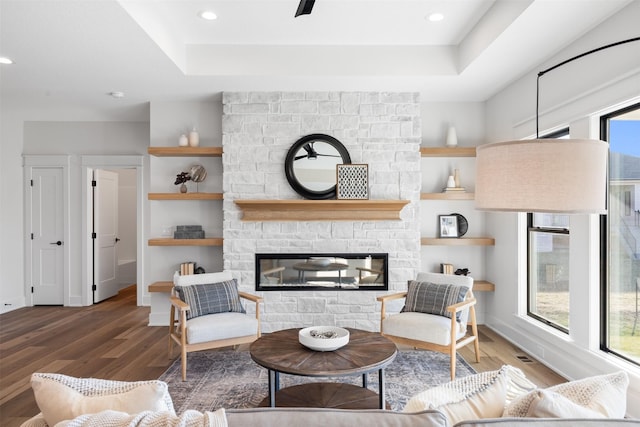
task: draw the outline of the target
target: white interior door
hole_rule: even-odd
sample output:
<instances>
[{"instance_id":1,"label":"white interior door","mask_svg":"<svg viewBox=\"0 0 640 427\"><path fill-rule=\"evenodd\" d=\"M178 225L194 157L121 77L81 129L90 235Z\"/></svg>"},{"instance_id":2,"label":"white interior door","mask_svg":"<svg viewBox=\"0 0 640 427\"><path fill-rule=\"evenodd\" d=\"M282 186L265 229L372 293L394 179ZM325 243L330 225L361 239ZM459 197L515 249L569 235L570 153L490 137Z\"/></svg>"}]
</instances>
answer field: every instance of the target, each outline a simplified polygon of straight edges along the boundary
<instances>
[{"instance_id":1,"label":"white interior door","mask_svg":"<svg viewBox=\"0 0 640 427\"><path fill-rule=\"evenodd\" d=\"M32 300L34 305L62 305L64 301L64 257L63 238L64 234L63 181L63 167L33 167L32 171L31 202L31 258Z\"/></svg>"},{"instance_id":2,"label":"white interior door","mask_svg":"<svg viewBox=\"0 0 640 427\"><path fill-rule=\"evenodd\" d=\"M94 280L93 297L94 303L100 302L117 294L119 289L117 277L117 267L118 259L117 255L118 205L118 173L97 169L94 173L95 186L93 191L94 197Z\"/></svg>"}]
</instances>

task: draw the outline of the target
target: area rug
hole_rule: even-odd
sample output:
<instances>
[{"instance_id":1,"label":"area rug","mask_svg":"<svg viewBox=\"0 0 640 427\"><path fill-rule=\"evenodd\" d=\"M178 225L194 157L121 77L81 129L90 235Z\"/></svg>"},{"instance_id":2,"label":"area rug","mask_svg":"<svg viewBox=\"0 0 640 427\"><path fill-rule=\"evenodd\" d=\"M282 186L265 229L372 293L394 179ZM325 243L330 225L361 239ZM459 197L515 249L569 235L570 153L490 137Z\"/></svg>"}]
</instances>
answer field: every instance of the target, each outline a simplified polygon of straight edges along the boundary
<instances>
[{"instance_id":1,"label":"area rug","mask_svg":"<svg viewBox=\"0 0 640 427\"><path fill-rule=\"evenodd\" d=\"M251 358L248 351L221 350L189 353L188 358L187 380L182 382L180 361L178 358L159 379L168 383L170 393L177 413L181 414L188 409L212 411L221 408L246 408L257 407L268 394L268 374L266 369L256 364ZM386 399L392 410L401 411L411 396L430 387L450 381L449 364L449 356L438 352L408 350L410 351L399 351L397 357L385 370ZM314 378L280 374L280 388L311 382L341 382L362 385L362 376L356 376L329 378ZM457 356L456 378L474 374L475 370L464 360ZM368 387L377 392L378 388L378 372L369 375Z\"/></svg>"}]
</instances>

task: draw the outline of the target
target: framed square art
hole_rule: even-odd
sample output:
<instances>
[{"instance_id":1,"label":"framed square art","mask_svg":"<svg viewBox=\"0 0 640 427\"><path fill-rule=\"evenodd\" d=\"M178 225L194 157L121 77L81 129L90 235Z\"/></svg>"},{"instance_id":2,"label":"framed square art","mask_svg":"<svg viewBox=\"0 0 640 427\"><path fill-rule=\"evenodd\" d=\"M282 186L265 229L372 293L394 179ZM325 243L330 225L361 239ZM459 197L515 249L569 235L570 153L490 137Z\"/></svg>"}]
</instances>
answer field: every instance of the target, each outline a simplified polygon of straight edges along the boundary
<instances>
[{"instance_id":1,"label":"framed square art","mask_svg":"<svg viewBox=\"0 0 640 427\"><path fill-rule=\"evenodd\" d=\"M336 199L347 199L358 200L369 199L368 180L368 164L337 164Z\"/></svg>"},{"instance_id":2,"label":"framed square art","mask_svg":"<svg viewBox=\"0 0 640 427\"><path fill-rule=\"evenodd\" d=\"M455 215L439 215L439 238L455 238L459 237L458 222L458 217Z\"/></svg>"}]
</instances>

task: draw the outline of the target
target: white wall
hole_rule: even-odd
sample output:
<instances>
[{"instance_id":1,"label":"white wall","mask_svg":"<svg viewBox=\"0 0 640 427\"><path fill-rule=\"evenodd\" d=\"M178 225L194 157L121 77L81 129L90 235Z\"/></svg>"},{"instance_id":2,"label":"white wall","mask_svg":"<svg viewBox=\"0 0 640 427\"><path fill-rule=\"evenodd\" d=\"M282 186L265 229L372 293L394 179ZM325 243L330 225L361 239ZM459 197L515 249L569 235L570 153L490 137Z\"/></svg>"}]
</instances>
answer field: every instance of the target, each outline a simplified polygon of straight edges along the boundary
<instances>
[{"instance_id":1,"label":"white wall","mask_svg":"<svg viewBox=\"0 0 640 427\"><path fill-rule=\"evenodd\" d=\"M569 336L550 329L528 319L525 314L526 300L526 250L524 228L526 223L524 214L489 213L486 219L488 233L496 237L496 247L488 250L486 270L490 280L496 284L496 292L488 301L485 323L558 372L571 379L609 372L623 368L631 375L628 403L629 415L640 417L640 408L630 403L640 401L640 368L605 355L598 350L599 264L599 228L597 215L574 215L571 220L571 312ZM588 118L592 115L640 98L640 43L636 42L596 53L550 72L541 78L541 103L540 128L542 132L569 125L572 137L599 137L597 123ZM640 20L640 2L632 2L628 7L524 77L511 85L487 102L486 124L488 141L494 141L523 138L535 134L535 80L537 72L578 54L603 45L637 36L637 24Z\"/></svg>"},{"instance_id":2,"label":"white wall","mask_svg":"<svg viewBox=\"0 0 640 427\"><path fill-rule=\"evenodd\" d=\"M2 144L1 197L15 202L2 205L0 226L2 231L0 265L13 268L0 268L0 313L25 306L27 285L24 280L24 235L28 232L25 228L22 173L23 155L70 155L71 161L68 215L70 226L69 252L70 256L69 264L78 268L71 268L67 285L68 305L82 305L87 303L83 296L83 282L81 268L83 256L81 234L82 213L81 204L82 194L80 155L98 155L145 154L149 139L147 122L83 122L25 121L24 117L43 115L39 113L22 111L18 108L10 109L5 103L3 107L2 128ZM6 141L18 141L12 145Z\"/></svg>"}]
</instances>

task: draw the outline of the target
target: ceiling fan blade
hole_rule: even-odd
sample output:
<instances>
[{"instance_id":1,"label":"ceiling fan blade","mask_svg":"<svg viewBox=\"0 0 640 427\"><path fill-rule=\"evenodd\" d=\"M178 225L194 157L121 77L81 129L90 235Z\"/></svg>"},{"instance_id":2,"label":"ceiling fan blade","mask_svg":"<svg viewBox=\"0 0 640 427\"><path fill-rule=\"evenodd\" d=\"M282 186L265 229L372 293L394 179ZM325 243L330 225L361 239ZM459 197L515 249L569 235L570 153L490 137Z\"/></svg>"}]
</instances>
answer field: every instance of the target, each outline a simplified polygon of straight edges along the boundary
<instances>
[{"instance_id":1,"label":"ceiling fan blade","mask_svg":"<svg viewBox=\"0 0 640 427\"><path fill-rule=\"evenodd\" d=\"M298 8L296 12L295 17L297 17L301 15L310 14L312 11L315 1L316 0L300 0L300 2Z\"/></svg>"}]
</instances>

